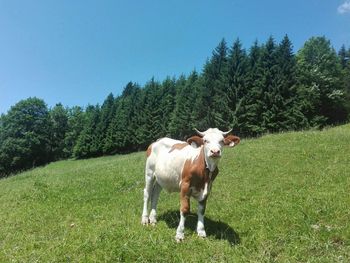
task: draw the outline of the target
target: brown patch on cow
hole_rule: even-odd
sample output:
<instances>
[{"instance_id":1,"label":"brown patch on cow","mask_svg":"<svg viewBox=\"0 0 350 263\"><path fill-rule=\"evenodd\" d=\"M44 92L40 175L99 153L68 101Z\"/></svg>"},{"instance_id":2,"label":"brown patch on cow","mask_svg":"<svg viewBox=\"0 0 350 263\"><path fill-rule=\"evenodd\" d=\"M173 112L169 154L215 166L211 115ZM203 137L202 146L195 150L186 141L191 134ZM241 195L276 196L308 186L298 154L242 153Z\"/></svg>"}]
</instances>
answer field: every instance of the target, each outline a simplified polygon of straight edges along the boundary
<instances>
[{"instance_id":1,"label":"brown patch on cow","mask_svg":"<svg viewBox=\"0 0 350 263\"><path fill-rule=\"evenodd\" d=\"M193 143L195 143L197 146L198 147L202 146L204 143L203 139L201 137L197 136L193 136L187 139L187 143L191 145Z\"/></svg>"},{"instance_id":2,"label":"brown patch on cow","mask_svg":"<svg viewBox=\"0 0 350 263\"><path fill-rule=\"evenodd\" d=\"M188 180L184 180L186 181L182 181L181 185L180 196L180 201L181 205L180 209L183 214L185 215L189 213L190 211L190 181Z\"/></svg>"},{"instance_id":3,"label":"brown patch on cow","mask_svg":"<svg viewBox=\"0 0 350 263\"><path fill-rule=\"evenodd\" d=\"M149 157L151 155L152 151L152 144L150 145L149 146L146 151L146 156Z\"/></svg>"},{"instance_id":4,"label":"brown patch on cow","mask_svg":"<svg viewBox=\"0 0 350 263\"><path fill-rule=\"evenodd\" d=\"M194 160L192 168L191 167L192 181L191 186L193 186L198 190L204 189L205 183L207 183L211 180L213 182L216 177L219 171L217 167L215 169L210 176L210 171L206 167L204 152L203 146L198 157Z\"/></svg>"},{"instance_id":5,"label":"brown patch on cow","mask_svg":"<svg viewBox=\"0 0 350 263\"><path fill-rule=\"evenodd\" d=\"M224 144L227 145L231 145L229 144L234 143L234 145L232 146L234 146L240 143L240 138L236 136L232 135L229 135L225 137L224 140Z\"/></svg>"},{"instance_id":6,"label":"brown patch on cow","mask_svg":"<svg viewBox=\"0 0 350 263\"><path fill-rule=\"evenodd\" d=\"M169 152L169 153L175 150L182 150L184 147L188 146L188 143L184 143L186 142L182 143L177 143L172 146Z\"/></svg>"},{"instance_id":7,"label":"brown patch on cow","mask_svg":"<svg viewBox=\"0 0 350 263\"><path fill-rule=\"evenodd\" d=\"M217 167L212 173L211 176L209 171L206 167L204 155L204 148L202 147L198 156L193 162L189 159L185 161L184 166L182 172L182 180L180 188L180 192L181 210L183 213L189 211L190 206L189 199L191 194L190 187L195 187L197 191L204 189L205 184L210 181L214 181L219 171Z\"/></svg>"}]
</instances>

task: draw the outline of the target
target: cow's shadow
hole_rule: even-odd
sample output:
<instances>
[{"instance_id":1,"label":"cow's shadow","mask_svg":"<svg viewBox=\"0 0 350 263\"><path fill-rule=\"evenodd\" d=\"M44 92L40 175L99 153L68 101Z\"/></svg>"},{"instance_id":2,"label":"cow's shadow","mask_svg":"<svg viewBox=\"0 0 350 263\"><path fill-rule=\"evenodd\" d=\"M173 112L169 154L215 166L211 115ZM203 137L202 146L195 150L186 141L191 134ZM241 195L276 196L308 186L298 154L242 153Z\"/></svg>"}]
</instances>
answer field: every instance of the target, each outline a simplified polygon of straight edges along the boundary
<instances>
[{"instance_id":1,"label":"cow's shadow","mask_svg":"<svg viewBox=\"0 0 350 263\"><path fill-rule=\"evenodd\" d=\"M237 232L231 227L227 224L223 222L219 221L215 221L205 216L205 227L206 233L208 237L213 237L219 240L227 240L231 246L236 245L240 243L240 238ZM171 210L159 215L158 217L158 221L165 221L168 227L176 229L178 225L180 217L179 212L174 210ZM198 218L196 214L190 213L186 218L185 227L191 229L192 231L196 231L197 221Z\"/></svg>"}]
</instances>

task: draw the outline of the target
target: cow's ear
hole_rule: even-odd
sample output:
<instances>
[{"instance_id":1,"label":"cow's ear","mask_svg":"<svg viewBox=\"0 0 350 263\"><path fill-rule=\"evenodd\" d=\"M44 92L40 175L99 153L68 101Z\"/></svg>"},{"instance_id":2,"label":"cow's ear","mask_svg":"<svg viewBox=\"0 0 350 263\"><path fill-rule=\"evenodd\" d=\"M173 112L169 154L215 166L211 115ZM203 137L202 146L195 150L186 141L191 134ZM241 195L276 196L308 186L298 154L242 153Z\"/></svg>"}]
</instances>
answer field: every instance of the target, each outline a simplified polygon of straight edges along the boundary
<instances>
[{"instance_id":1,"label":"cow's ear","mask_svg":"<svg viewBox=\"0 0 350 263\"><path fill-rule=\"evenodd\" d=\"M224 144L230 147L234 147L236 145L240 143L240 138L236 136L232 135L229 135L225 137L224 140Z\"/></svg>"},{"instance_id":2,"label":"cow's ear","mask_svg":"<svg viewBox=\"0 0 350 263\"><path fill-rule=\"evenodd\" d=\"M187 143L195 147L199 147L204 144L203 139L201 137L197 136L193 136L187 139Z\"/></svg>"}]
</instances>

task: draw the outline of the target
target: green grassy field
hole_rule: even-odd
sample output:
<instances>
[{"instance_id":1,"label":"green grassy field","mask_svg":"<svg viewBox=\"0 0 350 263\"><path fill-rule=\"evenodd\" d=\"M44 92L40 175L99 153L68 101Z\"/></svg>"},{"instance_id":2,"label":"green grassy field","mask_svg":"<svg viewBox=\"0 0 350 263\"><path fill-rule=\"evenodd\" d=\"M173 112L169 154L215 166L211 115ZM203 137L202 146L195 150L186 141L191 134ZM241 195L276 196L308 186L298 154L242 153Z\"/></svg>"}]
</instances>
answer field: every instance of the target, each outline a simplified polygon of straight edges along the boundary
<instances>
[{"instance_id":1,"label":"green grassy field","mask_svg":"<svg viewBox=\"0 0 350 263\"><path fill-rule=\"evenodd\" d=\"M154 227L140 225L143 197L145 153L134 154L75 161L61 161L8 178L0 180L0 262L151 262L346 262L350 262L350 124L321 131L313 131L264 136L258 139L242 140L241 144L233 149L226 149L220 164L220 172L213 186L206 213L206 228L208 237L204 239L198 238L195 231L196 221L196 205L192 200L192 213L186 223L186 240L178 245L174 238L178 219L179 199L178 194L161 193L158 212L158 224Z\"/></svg>"}]
</instances>

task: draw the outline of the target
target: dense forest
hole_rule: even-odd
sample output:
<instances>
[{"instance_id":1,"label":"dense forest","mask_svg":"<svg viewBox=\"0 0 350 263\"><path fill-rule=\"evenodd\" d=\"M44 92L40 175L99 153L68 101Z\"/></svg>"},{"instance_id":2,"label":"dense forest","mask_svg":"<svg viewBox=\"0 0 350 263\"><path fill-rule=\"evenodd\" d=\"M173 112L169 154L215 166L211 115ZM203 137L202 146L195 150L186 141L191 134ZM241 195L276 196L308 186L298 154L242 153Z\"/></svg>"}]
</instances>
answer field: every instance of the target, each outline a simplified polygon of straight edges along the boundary
<instances>
[{"instance_id":1,"label":"dense forest","mask_svg":"<svg viewBox=\"0 0 350 263\"><path fill-rule=\"evenodd\" d=\"M57 160L71 158L87 158L143 150L153 141L166 135L181 140L193 134L193 127L204 130L211 126L226 130L233 127L234 133L242 137L258 136L264 133L316 128L343 123L349 120L350 106L350 48L343 47L337 52L326 37L312 37L294 55L292 43L286 35L279 44L271 36L263 45L256 41L247 51L238 39L230 46L222 39L204 65L202 72L194 71L187 76L169 77L161 82L152 79L142 87L134 82L128 83L121 94L116 97L112 94L108 95L102 105L90 105L85 108L77 107L68 108L59 103L50 109L43 100L33 97L19 102L0 118L0 177L17 171L30 168Z\"/></svg>"}]
</instances>

